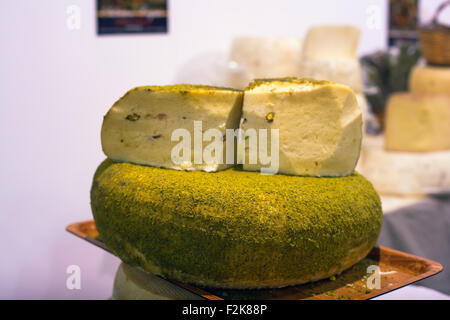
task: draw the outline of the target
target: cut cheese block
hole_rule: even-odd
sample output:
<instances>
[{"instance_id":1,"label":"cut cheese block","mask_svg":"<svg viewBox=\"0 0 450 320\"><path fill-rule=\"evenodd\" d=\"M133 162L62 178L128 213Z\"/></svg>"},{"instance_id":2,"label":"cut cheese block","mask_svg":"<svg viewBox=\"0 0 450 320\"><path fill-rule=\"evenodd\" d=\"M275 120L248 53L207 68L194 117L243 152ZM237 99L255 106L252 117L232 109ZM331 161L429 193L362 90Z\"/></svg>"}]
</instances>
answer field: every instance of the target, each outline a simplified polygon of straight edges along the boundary
<instances>
[{"instance_id":1,"label":"cut cheese block","mask_svg":"<svg viewBox=\"0 0 450 320\"><path fill-rule=\"evenodd\" d=\"M373 138L366 137L361 153L361 157L357 169L360 172L371 182L379 193L395 195L417 195L450 193L450 151L419 153L400 152L388 151L383 148L383 136Z\"/></svg>"},{"instance_id":2,"label":"cut cheese block","mask_svg":"<svg viewBox=\"0 0 450 320\"><path fill-rule=\"evenodd\" d=\"M385 122L385 148L388 150L414 152L422 152L443 150L450 149L450 95L438 95L432 94L424 95L420 95L408 93L398 93L392 95L388 101Z\"/></svg>"},{"instance_id":3,"label":"cut cheese block","mask_svg":"<svg viewBox=\"0 0 450 320\"><path fill-rule=\"evenodd\" d=\"M303 51L303 59L312 60L323 60L346 59L355 59L357 51L359 39L360 31L358 28L347 25L325 25L312 27L308 31L304 42Z\"/></svg>"},{"instance_id":4,"label":"cut cheese block","mask_svg":"<svg viewBox=\"0 0 450 320\"><path fill-rule=\"evenodd\" d=\"M241 114L243 93L238 90L195 85L175 85L171 86L155 86L139 87L129 91L119 100L112 107L104 118L101 135L103 151L110 158L120 161L183 170L193 170L216 171L229 167L235 163L227 164L226 153L226 143L222 143L223 147L221 161L209 161L218 159L203 159L203 152L206 147L218 139L224 140L226 136L226 129L235 129L239 127L239 121ZM190 157L182 151L174 153L180 157L174 161L173 156L174 148L185 142L183 137L177 136L172 139L172 134L178 129L185 129L190 135L189 147ZM213 136L210 142L202 142L203 134L209 129L219 129L220 137ZM202 144L195 145L194 126ZM201 126L195 126L194 121L201 121Z\"/></svg>"},{"instance_id":5,"label":"cut cheese block","mask_svg":"<svg viewBox=\"0 0 450 320\"><path fill-rule=\"evenodd\" d=\"M230 52L230 62L229 85L236 88L245 88L252 79L257 78L276 77L297 76L302 52L302 40L295 38L279 38L257 37L238 37L233 40Z\"/></svg>"},{"instance_id":6,"label":"cut cheese block","mask_svg":"<svg viewBox=\"0 0 450 320\"><path fill-rule=\"evenodd\" d=\"M186 290L160 277L124 263L121 263L116 273L113 289L112 298L114 300L203 300L200 296Z\"/></svg>"},{"instance_id":7,"label":"cut cheese block","mask_svg":"<svg viewBox=\"0 0 450 320\"><path fill-rule=\"evenodd\" d=\"M362 92L363 85L362 82L362 76L360 64L357 59L333 59L331 60L303 60L300 64L300 69L299 73L301 77L312 78L320 80L327 80L347 85L356 92Z\"/></svg>"},{"instance_id":8,"label":"cut cheese block","mask_svg":"<svg viewBox=\"0 0 450 320\"><path fill-rule=\"evenodd\" d=\"M270 171L278 157L278 173L309 176L344 176L352 173L359 157L362 133L362 116L354 92L347 86L331 82L306 79L285 78L283 79L269 79L257 80L246 89L243 110L243 121L242 128L247 137L247 130L267 129L267 146L266 153L272 157L272 161L269 166L267 161L261 157L260 153L262 149L259 144L259 154L256 160L252 148L252 140L250 136L245 140L243 166L244 170L265 170ZM277 154L276 146L272 147L272 137L274 133L271 129L278 129L279 149Z\"/></svg>"},{"instance_id":9,"label":"cut cheese block","mask_svg":"<svg viewBox=\"0 0 450 320\"><path fill-rule=\"evenodd\" d=\"M410 74L409 85L411 92L420 94L424 93L437 94L450 94L450 67L426 66L421 66L419 65L414 67Z\"/></svg>"}]
</instances>

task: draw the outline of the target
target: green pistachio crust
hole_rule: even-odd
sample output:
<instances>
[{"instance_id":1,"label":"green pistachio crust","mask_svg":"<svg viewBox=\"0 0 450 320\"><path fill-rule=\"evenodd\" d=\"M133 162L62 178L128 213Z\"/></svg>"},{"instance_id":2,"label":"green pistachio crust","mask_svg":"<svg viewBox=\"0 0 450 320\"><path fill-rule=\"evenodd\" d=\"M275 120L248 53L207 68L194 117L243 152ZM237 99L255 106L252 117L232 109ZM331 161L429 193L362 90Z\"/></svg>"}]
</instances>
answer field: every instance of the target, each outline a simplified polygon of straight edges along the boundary
<instances>
[{"instance_id":1,"label":"green pistachio crust","mask_svg":"<svg viewBox=\"0 0 450 320\"><path fill-rule=\"evenodd\" d=\"M174 279L199 285L226 288L249 288L280 287L322 279L342 271L364 258L375 244L382 222L382 213L379 197L369 182L359 174L336 178L301 177L281 175L266 175L234 169L211 173L197 171L189 172L156 168L125 163L116 163L108 158L100 165L95 174L91 192L91 206L100 237L111 250L126 263Z\"/></svg>"},{"instance_id":2,"label":"green pistachio crust","mask_svg":"<svg viewBox=\"0 0 450 320\"><path fill-rule=\"evenodd\" d=\"M324 85L333 84L334 83L329 81L323 80L318 80L310 78L304 78L286 77L283 77L279 78L261 78L253 79L245 90L246 91L253 89L261 85L271 83L291 83L301 85L320 86Z\"/></svg>"},{"instance_id":3,"label":"green pistachio crust","mask_svg":"<svg viewBox=\"0 0 450 320\"><path fill-rule=\"evenodd\" d=\"M137 91L144 91L150 93L176 93L184 95L190 94L201 95L214 95L215 93L232 92L238 95L243 95L243 92L244 91L232 88L220 87L205 85L179 84L175 85L169 85L159 86L155 85L151 86L142 86L131 89L124 94L115 104L115 105L124 98L131 93Z\"/></svg>"},{"instance_id":4,"label":"green pistachio crust","mask_svg":"<svg viewBox=\"0 0 450 320\"><path fill-rule=\"evenodd\" d=\"M160 92L169 92L185 94L190 93L207 94L211 94L215 92L231 91L238 93L242 93L242 90L231 88L203 85L181 84L175 85L169 85L159 86L155 85L151 86L142 86L134 88L128 91L125 95L133 91L137 91Z\"/></svg>"}]
</instances>

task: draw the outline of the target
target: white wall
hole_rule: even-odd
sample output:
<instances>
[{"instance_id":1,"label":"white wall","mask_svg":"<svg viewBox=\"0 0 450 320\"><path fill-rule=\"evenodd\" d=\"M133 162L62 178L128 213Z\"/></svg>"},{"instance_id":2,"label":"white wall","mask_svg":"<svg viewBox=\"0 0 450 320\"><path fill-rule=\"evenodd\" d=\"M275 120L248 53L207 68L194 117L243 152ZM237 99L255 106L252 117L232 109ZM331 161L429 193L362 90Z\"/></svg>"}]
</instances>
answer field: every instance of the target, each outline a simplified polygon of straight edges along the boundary
<instances>
[{"instance_id":1,"label":"white wall","mask_svg":"<svg viewBox=\"0 0 450 320\"><path fill-rule=\"evenodd\" d=\"M172 81L179 67L195 56L209 51L226 50L232 37L239 35L302 36L311 24L332 23L354 24L362 29L360 52L367 52L384 47L386 0L349 1L317 0L313 1L277 0L170 0L170 31L168 35L96 36L94 0L23 0L0 2L0 252L0 298L106 298L111 291L112 279L118 260L66 233L64 227L71 222L90 219L89 192L92 176L96 167L103 159L99 136L102 117L115 100L131 87L146 84L166 84ZM70 291L65 288L66 268L70 263L82 267L82 291ZM73 3L81 7L81 30L71 30L66 27L66 8ZM370 28L370 14L373 7L381 13L380 28Z\"/></svg>"}]
</instances>

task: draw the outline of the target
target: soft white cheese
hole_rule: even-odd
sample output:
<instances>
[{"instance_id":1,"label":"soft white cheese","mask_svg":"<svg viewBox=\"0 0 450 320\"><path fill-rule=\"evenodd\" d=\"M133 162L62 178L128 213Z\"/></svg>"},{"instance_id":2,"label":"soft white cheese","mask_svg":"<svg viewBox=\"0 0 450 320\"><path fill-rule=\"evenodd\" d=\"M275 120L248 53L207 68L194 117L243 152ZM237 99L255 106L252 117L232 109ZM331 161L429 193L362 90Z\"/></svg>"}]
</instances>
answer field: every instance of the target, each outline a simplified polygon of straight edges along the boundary
<instances>
[{"instance_id":1,"label":"soft white cheese","mask_svg":"<svg viewBox=\"0 0 450 320\"><path fill-rule=\"evenodd\" d=\"M279 173L310 176L344 176L352 173L358 160L360 151L362 122L361 111L353 92L349 87L331 82L289 78L285 79L258 80L245 91L244 99L242 128L245 132L250 129L278 129L279 141ZM255 171L268 167L258 159L257 163L252 164L250 156L252 152L249 138L243 150L245 155L243 169ZM267 138L267 151L272 150L272 140Z\"/></svg>"},{"instance_id":2,"label":"soft white cheese","mask_svg":"<svg viewBox=\"0 0 450 320\"><path fill-rule=\"evenodd\" d=\"M243 93L237 90L191 85L176 85L174 86L159 86L139 87L131 90L115 103L104 118L101 135L103 151L108 157L118 161L182 170L194 170L215 171L225 169L235 164L227 163L226 154L226 129L238 129L241 115ZM203 151L212 143L219 139L223 146L221 161L213 162L203 158ZM183 142L189 142L190 159L176 163L172 157L174 148ZM185 129L189 136L189 141L183 141L185 137L180 137L174 142L172 136L177 129ZM212 137L209 142L205 140L205 133L209 129L217 129L221 137ZM200 137L200 148L196 148L195 141L196 135Z\"/></svg>"}]
</instances>

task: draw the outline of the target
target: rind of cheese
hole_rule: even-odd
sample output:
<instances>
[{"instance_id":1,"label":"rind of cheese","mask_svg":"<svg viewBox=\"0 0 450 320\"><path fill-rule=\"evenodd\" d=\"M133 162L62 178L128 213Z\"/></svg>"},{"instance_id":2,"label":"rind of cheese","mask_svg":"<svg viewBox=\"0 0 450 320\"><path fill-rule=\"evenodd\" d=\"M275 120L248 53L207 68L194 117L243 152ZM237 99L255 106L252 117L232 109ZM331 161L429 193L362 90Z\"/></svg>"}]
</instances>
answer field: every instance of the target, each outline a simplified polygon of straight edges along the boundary
<instances>
[{"instance_id":1,"label":"rind of cheese","mask_svg":"<svg viewBox=\"0 0 450 320\"><path fill-rule=\"evenodd\" d=\"M361 145L362 131L362 114L353 91L347 86L327 81L320 81L309 79L282 78L284 79L257 79L245 91L242 128L244 132L248 129L270 129L279 129L279 173L308 176L343 176L352 174L358 160ZM244 170L255 171L268 167L259 161L255 164L251 164L249 156L250 148L246 143L245 148ZM267 150L271 150L271 139L267 138ZM271 114L272 120L266 117Z\"/></svg>"},{"instance_id":2,"label":"rind of cheese","mask_svg":"<svg viewBox=\"0 0 450 320\"><path fill-rule=\"evenodd\" d=\"M360 31L357 27L346 25L324 25L311 27L308 31L303 46L303 59L312 60L323 60L346 59L355 59L358 47Z\"/></svg>"},{"instance_id":3,"label":"rind of cheese","mask_svg":"<svg viewBox=\"0 0 450 320\"><path fill-rule=\"evenodd\" d=\"M385 149L393 151L418 152L424 152L444 150L450 149L450 95L441 95L431 94L421 95L409 93L397 93L390 96L387 106L385 121Z\"/></svg>"},{"instance_id":4,"label":"rind of cheese","mask_svg":"<svg viewBox=\"0 0 450 320\"><path fill-rule=\"evenodd\" d=\"M412 93L423 94L446 94L450 95L450 67L432 66L424 66L416 65L411 72L409 80L409 88Z\"/></svg>"},{"instance_id":5,"label":"rind of cheese","mask_svg":"<svg viewBox=\"0 0 450 320\"><path fill-rule=\"evenodd\" d=\"M343 84L348 86L356 93L361 93L363 88L362 79L362 74L360 64L357 59L333 59L331 60L303 60L300 64L299 76L307 78L326 80Z\"/></svg>"},{"instance_id":6,"label":"rind of cheese","mask_svg":"<svg viewBox=\"0 0 450 320\"><path fill-rule=\"evenodd\" d=\"M224 137L227 129L235 129L239 127L239 120L241 115L243 92L238 90L197 85L173 85L171 86L153 86L139 87L129 91L113 105L104 118L101 135L103 151L109 157L115 160L120 161L181 170L194 170L215 171L225 169L233 164L226 164L226 144L223 142L223 164L202 162L198 164L194 163L194 121L202 121L202 132L214 128L219 130ZM179 142L170 140L175 129L187 129L191 134L191 162L177 164L173 162L171 156L172 150ZM211 142L203 142L204 147Z\"/></svg>"},{"instance_id":7,"label":"rind of cheese","mask_svg":"<svg viewBox=\"0 0 450 320\"><path fill-rule=\"evenodd\" d=\"M361 157L357 168L374 186L379 193L389 195L401 195L405 196L433 194L448 194L450 191L450 151L430 152L422 153L400 152L388 151L383 148L383 136L373 138L367 136L361 152Z\"/></svg>"},{"instance_id":8,"label":"rind of cheese","mask_svg":"<svg viewBox=\"0 0 450 320\"><path fill-rule=\"evenodd\" d=\"M326 278L341 272L365 257L375 244L382 222L380 199L370 183L362 176L356 173L346 177L335 178L301 177L281 175L266 175L234 169L228 169L213 174L199 171L190 172L164 169L125 163L115 163L109 159L102 163L95 173L91 191L91 205L96 225L102 240L112 252L128 264L171 279L205 286L227 288L262 288L294 285Z\"/></svg>"},{"instance_id":9,"label":"rind of cheese","mask_svg":"<svg viewBox=\"0 0 450 320\"><path fill-rule=\"evenodd\" d=\"M230 85L237 88L245 88L252 79L257 78L297 76L302 52L302 40L295 38L247 37L237 37L232 41L230 53L230 60L236 64L234 69L230 70L229 79Z\"/></svg>"}]
</instances>

